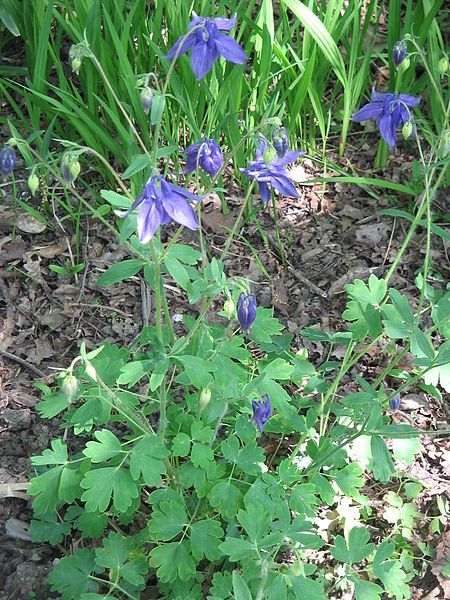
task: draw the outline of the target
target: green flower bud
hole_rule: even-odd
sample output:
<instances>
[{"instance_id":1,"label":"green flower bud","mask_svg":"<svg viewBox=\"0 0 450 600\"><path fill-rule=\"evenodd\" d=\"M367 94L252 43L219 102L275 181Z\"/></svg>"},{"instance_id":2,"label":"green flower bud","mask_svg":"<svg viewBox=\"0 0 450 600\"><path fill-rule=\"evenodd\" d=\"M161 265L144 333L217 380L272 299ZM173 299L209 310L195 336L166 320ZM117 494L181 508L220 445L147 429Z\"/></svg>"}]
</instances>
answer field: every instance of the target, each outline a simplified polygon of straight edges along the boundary
<instances>
[{"instance_id":1,"label":"green flower bud","mask_svg":"<svg viewBox=\"0 0 450 600\"><path fill-rule=\"evenodd\" d=\"M399 72L403 72L407 70L409 68L410 64L410 60L409 56L406 56L397 68Z\"/></svg>"},{"instance_id":2,"label":"green flower bud","mask_svg":"<svg viewBox=\"0 0 450 600\"><path fill-rule=\"evenodd\" d=\"M63 380L62 386L62 390L67 399L69 403L75 399L78 387L78 380L74 375L70 374L65 376Z\"/></svg>"},{"instance_id":3,"label":"green flower bud","mask_svg":"<svg viewBox=\"0 0 450 600\"><path fill-rule=\"evenodd\" d=\"M413 125L411 121L408 121L403 125L402 130L402 134L405 140L412 136L413 129Z\"/></svg>"},{"instance_id":4,"label":"green flower bud","mask_svg":"<svg viewBox=\"0 0 450 600\"><path fill-rule=\"evenodd\" d=\"M263 155L264 162L267 164L269 163L277 157L277 153L274 148L267 147L264 152Z\"/></svg>"},{"instance_id":5,"label":"green flower bud","mask_svg":"<svg viewBox=\"0 0 450 600\"><path fill-rule=\"evenodd\" d=\"M145 113L148 114L152 106L153 100L153 92L151 88L147 86L141 91L140 98L141 104Z\"/></svg>"},{"instance_id":6,"label":"green flower bud","mask_svg":"<svg viewBox=\"0 0 450 600\"><path fill-rule=\"evenodd\" d=\"M211 399L211 390L208 388L204 388L201 392L199 400L199 411L202 412L208 405Z\"/></svg>"},{"instance_id":7,"label":"green flower bud","mask_svg":"<svg viewBox=\"0 0 450 600\"><path fill-rule=\"evenodd\" d=\"M443 57L439 60L438 65L438 69L441 75L445 75L448 71L449 67L449 62L447 57Z\"/></svg>"},{"instance_id":8,"label":"green flower bud","mask_svg":"<svg viewBox=\"0 0 450 600\"><path fill-rule=\"evenodd\" d=\"M224 304L224 305L223 309L226 314L227 318L230 320L234 317L235 311L235 305L232 299L228 299Z\"/></svg>"},{"instance_id":9,"label":"green flower bud","mask_svg":"<svg viewBox=\"0 0 450 600\"><path fill-rule=\"evenodd\" d=\"M28 178L27 184L31 192L32 196L34 196L39 186L39 179L35 172L33 171Z\"/></svg>"},{"instance_id":10,"label":"green flower bud","mask_svg":"<svg viewBox=\"0 0 450 600\"><path fill-rule=\"evenodd\" d=\"M73 72L78 75L82 62L83 57L86 55L86 50L83 44L77 44L71 46L69 53L69 61Z\"/></svg>"},{"instance_id":11,"label":"green flower bud","mask_svg":"<svg viewBox=\"0 0 450 600\"><path fill-rule=\"evenodd\" d=\"M78 176L80 172L81 167L77 156L67 151L63 156L60 169L62 178L67 185L72 185Z\"/></svg>"}]
</instances>

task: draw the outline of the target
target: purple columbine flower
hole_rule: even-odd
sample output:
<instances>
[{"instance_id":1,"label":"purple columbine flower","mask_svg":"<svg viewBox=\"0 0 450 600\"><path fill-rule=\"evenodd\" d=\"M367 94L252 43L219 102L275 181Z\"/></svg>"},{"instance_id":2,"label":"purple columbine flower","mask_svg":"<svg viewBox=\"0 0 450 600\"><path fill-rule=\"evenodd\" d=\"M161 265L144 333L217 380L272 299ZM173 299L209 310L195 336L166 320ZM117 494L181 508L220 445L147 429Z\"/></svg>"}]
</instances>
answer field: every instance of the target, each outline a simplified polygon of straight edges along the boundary
<instances>
[{"instance_id":1,"label":"purple columbine flower","mask_svg":"<svg viewBox=\"0 0 450 600\"><path fill-rule=\"evenodd\" d=\"M186 148L186 166L184 170L185 175L197 169L197 164L208 174L214 177L218 173L222 166L223 162L222 152L216 141L213 139L204 138L204 140L191 145Z\"/></svg>"},{"instance_id":2,"label":"purple columbine flower","mask_svg":"<svg viewBox=\"0 0 450 600\"><path fill-rule=\"evenodd\" d=\"M16 158L16 153L14 149L10 146L4 146L0 152L0 174L4 177L8 176L13 170L15 164Z\"/></svg>"},{"instance_id":3,"label":"purple columbine flower","mask_svg":"<svg viewBox=\"0 0 450 600\"><path fill-rule=\"evenodd\" d=\"M389 400L389 404L390 408L393 412L395 412L399 409L401 401L400 393L398 393L398 394Z\"/></svg>"},{"instance_id":4,"label":"purple columbine flower","mask_svg":"<svg viewBox=\"0 0 450 600\"><path fill-rule=\"evenodd\" d=\"M240 169L247 178L254 179L258 182L259 190L263 204L266 206L271 196L270 185L279 193L285 196L292 197L299 197L299 194L290 179L286 169L286 165L296 160L304 152L298 151L286 151L282 158L278 157L274 158L270 156L270 152L268 149L268 143L266 139L261 138L256 153L256 160L250 161L249 167Z\"/></svg>"},{"instance_id":5,"label":"purple columbine flower","mask_svg":"<svg viewBox=\"0 0 450 600\"><path fill-rule=\"evenodd\" d=\"M411 109L419 105L421 101L421 97L414 97L406 94L386 93L379 93L372 89L371 102L362 107L358 112L353 115L352 120L357 122L361 122L374 119L377 121L381 136L391 150L396 145L396 131L405 123L411 120Z\"/></svg>"},{"instance_id":6,"label":"purple columbine flower","mask_svg":"<svg viewBox=\"0 0 450 600\"><path fill-rule=\"evenodd\" d=\"M257 307L255 294L251 293L246 293L242 292L238 298L237 307L237 314L241 329L244 332L248 332L256 318L256 309Z\"/></svg>"},{"instance_id":7,"label":"purple columbine flower","mask_svg":"<svg viewBox=\"0 0 450 600\"><path fill-rule=\"evenodd\" d=\"M407 49L407 44L405 40L401 40L396 42L393 47L393 61L395 66L398 67L403 61L406 55Z\"/></svg>"},{"instance_id":8,"label":"purple columbine flower","mask_svg":"<svg viewBox=\"0 0 450 600\"><path fill-rule=\"evenodd\" d=\"M265 394L260 401L252 400L253 418L261 434L262 433L265 422L270 418L271 414L270 398L268 394Z\"/></svg>"},{"instance_id":9,"label":"purple columbine flower","mask_svg":"<svg viewBox=\"0 0 450 600\"><path fill-rule=\"evenodd\" d=\"M227 35L220 32L229 31L234 28L236 21L236 14L232 19L222 18L205 18L197 15L193 11L193 18L188 29L194 31L190 34L181 36L175 43L164 58L171 60L186 53L191 48L191 64L194 75L197 80L202 79L211 69L213 64L221 55L228 61L237 64L242 64L246 62L248 57L238 43Z\"/></svg>"},{"instance_id":10,"label":"purple columbine flower","mask_svg":"<svg viewBox=\"0 0 450 600\"><path fill-rule=\"evenodd\" d=\"M188 204L187 200L199 201L203 199L196 196L192 193L167 181L160 175L154 175L144 186L142 192L127 211L116 212L117 216L124 218L139 206L137 218L137 229L139 241L146 244L155 234L160 225L168 224L172 220L192 230L198 229L199 225L193 208Z\"/></svg>"}]
</instances>

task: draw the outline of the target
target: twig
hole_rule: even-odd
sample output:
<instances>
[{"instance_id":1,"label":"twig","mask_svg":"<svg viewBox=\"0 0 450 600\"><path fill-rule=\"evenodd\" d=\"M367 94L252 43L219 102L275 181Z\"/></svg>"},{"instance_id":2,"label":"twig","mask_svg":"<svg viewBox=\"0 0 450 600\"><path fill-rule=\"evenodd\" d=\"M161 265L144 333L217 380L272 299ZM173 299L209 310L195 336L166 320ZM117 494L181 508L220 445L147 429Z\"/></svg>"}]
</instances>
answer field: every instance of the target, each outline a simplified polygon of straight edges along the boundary
<instances>
[{"instance_id":1,"label":"twig","mask_svg":"<svg viewBox=\"0 0 450 600\"><path fill-rule=\"evenodd\" d=\"M74 306L78 306L83 307L103 309L111 312L115 312L119 315L127 318L131 318L134 316L121 310L113 307L99 304L86 303L80 302L76 302L71 305Z\"/></svg>"},{"instance_id":2,"label":"twig","mask_svg":"<svg viewBox=\"0 0 450 600\"><path fill-rule=\"evenodd\" d=\"M36 367L20 357L16 355L0 349L0 354L9 359L18 363L24 367L31 371L36 375L41 378L45 378L46 376L41 370Z\"/></svg>"}]
</instances>

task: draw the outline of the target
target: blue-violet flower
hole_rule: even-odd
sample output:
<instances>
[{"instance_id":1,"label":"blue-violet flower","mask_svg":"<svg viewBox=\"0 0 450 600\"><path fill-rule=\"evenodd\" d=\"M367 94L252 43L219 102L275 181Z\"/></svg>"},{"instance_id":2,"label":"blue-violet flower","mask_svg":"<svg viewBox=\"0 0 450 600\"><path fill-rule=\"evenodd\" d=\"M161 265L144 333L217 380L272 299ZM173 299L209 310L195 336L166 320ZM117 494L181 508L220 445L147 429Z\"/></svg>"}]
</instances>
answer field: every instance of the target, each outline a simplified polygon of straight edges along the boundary
<instances>
[{"instance_id":1,"label":"blue-violet flower","mask_svg":"<svg viewBox=\"0 0 450 600\"><path fill-rule=\"evenodd\" d=\"M186 148L186 166L184 170L185 175L197 169L197 164L208 174L214 177L218 173L222 166L223 162L222 152L217 142L213 139L204 138L203 141L192 144Z\"/></svg>"},{"instance_id":2,"label":"blue-violet flower","mask_svg":"<svg viewBox=\"0 0 450 600\"><path fill-rule=\"evenodd\" d=\"M397 67L402 63L405 58L407 50L407 44L405 40L401 40L396 42L393 47L393 61L395 66Z\"/></svg>"},{"instance_id":3,"label":"blue-violet flower","mask_svg":"<svg viewBox=\"0 0 450 600\"><path fill-rule=\"evenodd\" d=\"M250 161L249 167L240 169L247 178L254 179L258 182L259 190L263 204L266 205L271 197L270 185L279 193L289 197L299 197L299 194L290 179L286 169L286 165L296 160L304 152L296 151L286 151L282 158L278 157L267 160L268 151L268 142L263 138L258 141L260 142L256 151L256 160Z\"/></svg>"},{"instance_id":4,"label":"blue-violet flower","mask_svg":"<svg viewBox=\"0 0 450 600\"><path fill-rule=\"evenodd\" d=\"M286 128L282 126L275 128L272 133L272 143L275 150L277 152L278 158L283 158L288 150L288 136Z\"/></svg>"},{"instance_id":5,"label":"blue-violet flower","mask_svg":"<svg viewBox=\"0 0 450 600\"><path fill-rule=\"evenodd\" d=\"M270 398L268 394L265 394L260 401L252 400L253 418L261 434L262 433L265 422L270 418L271 414Z\"/></svg>"},{"instance_id":6,"label":"blue-violet flower","mask_svg":"<svg viewBox=\"0 0 450 600\"><path fill-rule=\"evenodd\" d=\"M0 152L0 173L4 178L11 173L14 167L16 158L16 153L13 147L9 146L4 146Z\"/></svg>"},{"instance_id":7,"label":"blue-violet flower","mask_svg":"<svg viewBox=\"0 0 450 600\"><path fill-rule=\"evenodd\" d=\"M237 64L244 64L248 58L242 48L233 38L220 32L229 31L234 28L236 21L236 14L232 19L222 18L205 18L197 15L193 11L193 17L188 29L193 31L187 35L180 36L164 58L171 60L184 54L191 49L191 64L194 75L197 80L202 79L211 69L213 64L221 55L228 61Z\"/></svg>"},{"instance_id":8,"label":"blue-violet flower","mask_svg":"<svg viewBox=\"0 0 450 600\"><path fill-rule=\"evenodd\" d=\"M241 329L244 332L248 332L256 318L256 309L257 307L255 294L251 293L246 293L242 292L238 298L237 307L237 314Z\"/></svg>"},{"instance_id":9,"label":"blue-violet flower","mask_svg":"<svg viewBox=\"0 0 450 600\"><path fill-rule=\"evenodd\" d=\"M118 216L123 218L139 207L137 218L137 229L139 241L146 244L155 234L160 225L168 224L172 220L192 230L198 229L198 221L193 208L189 205L188 200L199 201L203 199L190 192L167 181L160 175L154 175L144 186L142 192L127 211L117 212Z\"/></svg>"},{"instance_id":10,"label":"blue-violet flower","mask_svg":"<svg viewBox=\"0 0 450 600\"><path fill-rule=\"evenodd\" d=\"M389 404L390 408L393 412L395 412L399 409L401 402L400 392L398 394L389 400Z\"/></svg>"},{"instance_id":11,"label":"blue-violet flower","mask_svg":"<svg viewBox=\"0 0 450 600\"><path fill-rule=\"evenodd\" d=\"M419 105L421 101L421 97L414 97L406 94L386 93L379 93L372 89L371 102L362 107L358 112L353 115L352 120L358 122L376 119L382 137L391 150L396 144L396 132L403 124L412 119L411 109Z\"/></svg>"}]
</instances>

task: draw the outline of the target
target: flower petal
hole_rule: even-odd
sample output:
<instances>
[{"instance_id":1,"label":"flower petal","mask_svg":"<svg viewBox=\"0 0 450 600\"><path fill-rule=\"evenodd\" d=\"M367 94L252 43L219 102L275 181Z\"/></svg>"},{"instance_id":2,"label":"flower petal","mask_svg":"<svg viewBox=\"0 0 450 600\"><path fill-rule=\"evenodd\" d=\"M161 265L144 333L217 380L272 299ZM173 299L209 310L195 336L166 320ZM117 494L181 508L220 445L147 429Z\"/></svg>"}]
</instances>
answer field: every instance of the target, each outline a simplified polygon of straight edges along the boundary
<instances>
[{"instance_id":1,"label":"flower petal","mask_svg":"<svg viewBox=\"0 0 450 600\"><path fill-rule=\"evenodd\" d=\"M197 80L201 79L211 70L212 66L219 56L219 54L215 46L210 46L202 40L195 42L191 54L191 64L194 75Z\"/></svg>"},{"instance_id":2,"label":"flower petal","mask_svg":"<svg viewBox=\"0 0 450 600\"><path fill-rule=\"evenodd\" d=\"M264 182L258 182L259 191L263 205L266 206L269 201L271 197L271 192L270 188L268 184Z\"/></svg>"},{"instance_id":3,"label":"flower petal","mask_svg":"<svg viewBox=\"0 0 450 600\"><path fill-rule=\"evenodd\" d=\"M235 27L237 15L235 14L231 19L218 17L220 18L214 18L213 21L216 26L218 30L228 31L234 28Z\"/></svg>"},{"instance_id":4,"label":"flower petal","mask_svg":"<svg viewBox=\"0 0 450 600\"><path fill-rule=\"evenodd\" d=\"M218 52L228 61L237 64L242 64L246 62L248 58L243 50L239 44L232 38L224 34L224 35L219 34L215 37L215 41L217 48Z\"/></svg>"},{"instance_id":5,"label":"flower petal","mask_svg":"<svg viewBox=\"0 0 450 600\"><path fill-rule=\"evenodd\" d=\"M184 54L195 44L196 40L195 32L187 36L185 35L181 36L174 44L169 51L163 58L169 60L173 60L176 55L178 57Z\"/></svg>"},{"instance_id":6,"label":"flower petal","mask_svg":"<svg viewBox=\"0 0 450 600\"><path fill-rule=\"evenodd\" d=\"M379 127L381 136L391 150L396 144L396 127L395 122L391 114L383 114L379 121Z\"/></svg>"},{"instance_id":7,"label":"flower petal","mask_svg":"<svg viewBox=\"0 0 450 600\"><path fill-rule=\"evenodd\" d=\"M299 197L300 195L295 187L289 179L286 174L280 173L271 173L271 183L274 188L280 193L285 196L292 197Z\"/></svg>"},{"instance_id":8,"label":"flower petal","mask_svg":"<svg viewBox=\"0 0 450 600\"><path fill-rule=\"evenodd\" d=\"M144 244L148 242L155 234L161 223L161 214L156 204L153 200L152 202L145 202L140 209L137 216L137 228L139 241Z\"/></svg>"},{"instance_id":9,"label":"flower petal","mask_svg":"<svg viewBox=\"0 0 450 600\"><path fill-rule=\"evenodd\" d=\"M303 151L287 151L283 157L282 158L278 158L273 161L274 164L279 165L285 165L295 161L300 156L304 155L306 153Z\"/></svg>"},{"instance_id":10,"label":"flower petal","mask_svg":"<svg viewBox=\"0 0 450 600\"><path fill-rule=\"evenodd\" d=\"M399 101L404 104L410 108L411 108L415 107L419 105L421 101L421 97L415 97L405 94L400 94L399 97Z\"/></svg>"},{"instance_id":11,"label":"flower petal","mask_svg":"<svg viewBox=\"0 0 450 600\"><path fill-rule=\"evenodd\" d=\"M174 221L192 230L198 229L198 223L197 218L193 209L187 202L180 197L176 197L175 195L165 196L163 200L164 209Z\"/></svg>"},{"instance_id":12,"label":"flower petal","mask_svg":"<svg viewBox=\"0 0 450 600\"><path fill-rule=\"evenodd\" d=\"M351 117L351 120L357 122L361 122L377 118L383 113L384 109L384 101L380 102L370 102L364 106Z\"/></svg>"}]
</instances>

